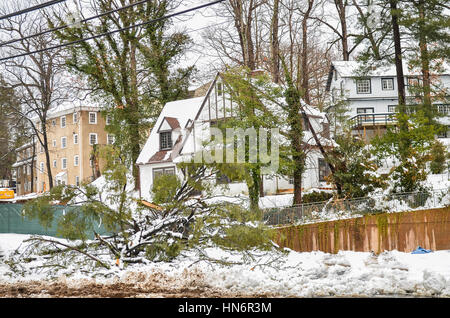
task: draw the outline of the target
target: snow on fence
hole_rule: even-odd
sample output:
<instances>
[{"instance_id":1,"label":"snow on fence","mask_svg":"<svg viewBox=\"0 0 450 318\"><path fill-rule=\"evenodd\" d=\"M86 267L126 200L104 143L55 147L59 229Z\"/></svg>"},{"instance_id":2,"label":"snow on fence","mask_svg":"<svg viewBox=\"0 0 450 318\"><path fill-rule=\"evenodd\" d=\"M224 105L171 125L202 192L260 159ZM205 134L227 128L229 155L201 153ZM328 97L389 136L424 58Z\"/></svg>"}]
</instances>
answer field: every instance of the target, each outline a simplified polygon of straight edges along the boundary
<instances>
[{"instance_id":1,"label":"snow on fence","mask_svg":"<svg viewBox=\"0 0 450 318\"><path fill-rule=\"evenodd\" d=\"M310 223L357 217L369 214L374 214L386 212L400 212L444 207L450 205L450 196L449 189L444 189L425 192L415 192L375 196L362 198L348 199L331 199L327 201L301 204L292 206L263 209L264 220L267 225L300 224Z\"/></svg>"}]
</instances>

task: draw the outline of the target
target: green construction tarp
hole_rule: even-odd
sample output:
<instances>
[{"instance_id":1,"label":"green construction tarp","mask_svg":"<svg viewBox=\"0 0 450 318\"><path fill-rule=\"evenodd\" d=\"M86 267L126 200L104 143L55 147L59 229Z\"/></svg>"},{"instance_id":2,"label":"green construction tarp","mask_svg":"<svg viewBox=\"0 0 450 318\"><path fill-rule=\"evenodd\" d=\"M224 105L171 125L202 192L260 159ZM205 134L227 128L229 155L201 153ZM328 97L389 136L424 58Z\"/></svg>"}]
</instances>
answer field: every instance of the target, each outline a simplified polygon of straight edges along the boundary
<instances>
[{"instance_id":1,"label":"green construction tarp","mask_svg":"<svg viewBox=\"0 0 450 318\"><path fill-rule=\"evenodd\" d=\"M2 203L0 206L0 233L30 234L57 237L56 224L57 220L64 212L69 207L63 206L54 206L55 215L54 216L52 225L48 228L41 225L37 219L28 219L22 215L23 204L9 203ZM105 229L101 226L100 222L94 226L96 227L95 232L101 235L108 234ZM94 238L94 233L88 233L90 238ZM77 207L70 207L71 209Z\"/></svg>"}]
</instances>

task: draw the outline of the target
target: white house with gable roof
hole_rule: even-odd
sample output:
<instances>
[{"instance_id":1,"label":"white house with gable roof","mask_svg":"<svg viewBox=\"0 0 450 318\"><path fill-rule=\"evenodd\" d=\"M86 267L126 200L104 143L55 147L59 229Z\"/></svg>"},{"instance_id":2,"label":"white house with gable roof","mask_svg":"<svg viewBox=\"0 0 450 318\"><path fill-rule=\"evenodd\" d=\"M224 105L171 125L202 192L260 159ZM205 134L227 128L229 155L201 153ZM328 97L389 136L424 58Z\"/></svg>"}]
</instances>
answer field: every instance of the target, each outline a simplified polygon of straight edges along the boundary
<instances>
[{"instance_id":1,"label":"white house with gable roof","mask_svg":"<svg viewBox=\"0 0 450 318\"><path fill-rule=\"evenodd\" d=\"M238 106L224 90L224 82L222 76L218 73L204 96L170 102L165 105L158 118L137 160L140 176L140 192L143 199L151 200L151 191L154 180L159 176L165 174L174 174L182 176L182 171L177 167L177 163L193 156L204 148L203 140L210 138L210 127L214 127L218 122L234 116ZM331 186L325 182L325 176L329 174L328 168L308 128L304 133L304 146L307 151L306 169L302 182L303 189L320 188L330 188ZM328 121L325 115L313 107L304 104L304 108L313 128L317 133L321 144L325 147L332 145ZM263 180L264 194L288 193L293 191L293 178L270 175L264 175ZM218 195L232 195L247 194L248 190L245 182L232 182L225 176L217 176L212 180L208 180L217 184L216 189Z\"/></svg>"}]
</instances>

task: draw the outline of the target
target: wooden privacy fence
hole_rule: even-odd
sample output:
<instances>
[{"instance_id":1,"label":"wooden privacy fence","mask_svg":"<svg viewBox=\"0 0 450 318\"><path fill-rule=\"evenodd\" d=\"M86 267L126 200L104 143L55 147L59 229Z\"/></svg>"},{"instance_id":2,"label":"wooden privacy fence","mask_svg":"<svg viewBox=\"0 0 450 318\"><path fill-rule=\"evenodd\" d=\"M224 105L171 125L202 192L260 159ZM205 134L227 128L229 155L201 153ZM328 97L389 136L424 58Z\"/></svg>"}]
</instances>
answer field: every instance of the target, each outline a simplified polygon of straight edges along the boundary
<instances>
[{"instance_id":1,"label":"wooden privacy fence","mask_svg":"<svg viewBox=\"0 0 450 318\"><path fill-rule=\"evenodd\" d=\"M377 214L356 218L293 226L280 227L276 228L274 241L282 247L286 247L300 252L321 251L329 253L336 253L340 250L347 250L368 252L372 251L379 253L385 250L397 250L411 253L418 246L433 250L443 250L450 249L450 207L444 208L406 212Z\"/></svg>"}]
</instances>

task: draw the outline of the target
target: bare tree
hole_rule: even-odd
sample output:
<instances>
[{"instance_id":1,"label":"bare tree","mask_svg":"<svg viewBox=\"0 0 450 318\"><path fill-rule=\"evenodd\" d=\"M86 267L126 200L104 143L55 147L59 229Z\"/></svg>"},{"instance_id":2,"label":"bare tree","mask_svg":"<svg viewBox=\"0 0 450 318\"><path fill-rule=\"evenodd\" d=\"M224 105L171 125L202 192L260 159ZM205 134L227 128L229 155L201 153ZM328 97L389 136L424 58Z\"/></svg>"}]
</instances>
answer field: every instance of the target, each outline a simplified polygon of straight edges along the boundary
<instances>
[{"instance_id":1,"label":"bare tree","mask_svg":"<svg viewBox=\"0 0 450 318\"><path fill-rule=\"evenodd\" d=\"M1 71L4 75L6 85L14 90L19 102L17 106L13 106L15 112L28 121L32 133L42 147L46 157L46 170L49 188L53 188L53 181L51 169L49 149L47 118L50 110L68 98L67 84L67 75L65 70L62 49L46 50L58 44L50 33L16 42L2 45L0 55L4 57L23 54L24 56L6 60L1 66ZM43 31L48 27L43 14L28 13L23 15L10 18L0 21L0 31L3 36L20 39ZM0 9L1 15L18 10L20 3L11 6L3 5ZM36 51L37 53L29 54Z\"/></svg>"}]
</instances>

